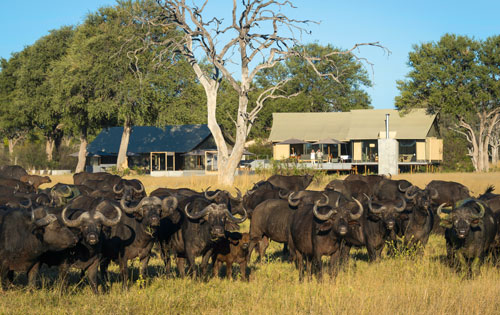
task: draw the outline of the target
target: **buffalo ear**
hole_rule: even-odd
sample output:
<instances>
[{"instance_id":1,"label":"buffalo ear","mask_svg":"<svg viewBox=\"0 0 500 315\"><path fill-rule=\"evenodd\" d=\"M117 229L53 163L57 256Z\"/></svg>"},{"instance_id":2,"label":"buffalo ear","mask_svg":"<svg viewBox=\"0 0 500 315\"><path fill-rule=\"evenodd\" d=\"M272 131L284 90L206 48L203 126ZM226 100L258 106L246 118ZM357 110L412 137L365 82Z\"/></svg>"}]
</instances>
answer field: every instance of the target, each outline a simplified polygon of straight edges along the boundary
<instances>
[{"instance_id":1,"label":"buffalo ear","mask_svg":"<svg viewBox=\"0 0 500 315\"><path fill-rule=\"evenodd\" d=\"M472 227L477 227L481 222L481 220L479 219L474 219L476 220L472 220L470 224Z\"/></svg>"},{"instance_id":2,"label":"buffalo ear","mask_svg":"<svg viewBox=\"0 0 500 315\"><path fill-rule=\"evenodd\" d=\"M441 219L439 223L439 225L445 228L451 228L453 224L452 223L449 219Z\"/></svg>"},{"instance_id":3,"label":"buffalo ear","mask_svg":"<svg viewBox=\"0 0 500 315\"><path fill-rule=\"evenodd\" d=\"M349 221L348 224L350 226L355 226L353 225L359 226L361 225L359 221L353 220L351 221Z\"/></svg>"},{"instance_id":4,"label":"buffalo ear","mask_svg":"<svg viewBox=\"0 0 500 315\"><path fill-rule=\"evenodd\" d=\"M139 221L143 219L143 214L142 216L141 212L137 211L135 213L134 211L134 216L138 221L139 219Z\"/></svg>"}]
</instances>

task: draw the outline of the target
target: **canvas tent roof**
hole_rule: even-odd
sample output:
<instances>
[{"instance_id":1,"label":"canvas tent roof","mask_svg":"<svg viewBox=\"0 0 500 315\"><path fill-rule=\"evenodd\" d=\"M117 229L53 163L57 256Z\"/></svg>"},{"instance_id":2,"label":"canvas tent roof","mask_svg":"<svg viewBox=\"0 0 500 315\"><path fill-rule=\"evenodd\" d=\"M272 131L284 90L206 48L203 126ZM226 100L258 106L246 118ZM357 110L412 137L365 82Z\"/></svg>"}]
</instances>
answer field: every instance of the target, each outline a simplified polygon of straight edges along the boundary
<instances>
[{"instance_id":1,"label":"canvas tent roof","mask_svg":"<svg viewBox=\"0 0 500 315\"><path fill-rule=\"evenodd\" d=\"M353 110L349 112L293 113L273 113L273 124L269 140L273 142L279 142L291 138L295 138L307 141L316 141L328 138L333 138L342 141L375 139L379 138L380 131L385 133L385 115L390 113L389 124L389 130L391 133L395 132L395 139L425 139L429 133L435 119L435 115L430 115L426 114L425 109L415 109L403 116L396 110L384 109L382 110Z\"/></svg>"},{"instance_id":2,"label":"canvas tent roof","mask_svg":"<svg viewBox=\"0 0 500 315\"><path fill-rule=\"evenodd\" d=\"M208 137L212 134L205 123L196 125L180 125L178 126L172 125L161 128L150 126L134 126L131 131L127 155L134 153L136 154L154 152L178 152L182 153L191 151ZM103 129L93 142L87 148L89 155L114 155L118 153L120 143L123 131L123 127L114 127Z\"/></svg>"}]
</instances>

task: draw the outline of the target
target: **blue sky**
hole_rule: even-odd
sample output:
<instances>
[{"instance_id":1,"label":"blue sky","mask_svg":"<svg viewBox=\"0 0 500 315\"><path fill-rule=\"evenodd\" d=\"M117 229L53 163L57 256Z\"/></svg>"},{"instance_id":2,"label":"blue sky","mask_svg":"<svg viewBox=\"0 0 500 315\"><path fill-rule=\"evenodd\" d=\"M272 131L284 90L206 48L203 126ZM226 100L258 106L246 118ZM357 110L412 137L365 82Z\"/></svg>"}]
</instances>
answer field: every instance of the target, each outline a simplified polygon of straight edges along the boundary
<instances>
[{"instance_id":1,"label":"blue sky","mask_svg":"<svg viewBox=\"0 0 500 315\"><path fill-rule=\"evenodd\" d=\"M394 98L398 93L395 80L403 79L409 70L406 64L412 45L437 40L445 33L454 33L482 39L500 33L500 20L498 16L500 9L500 0L478 0L474 1L450 0L391 1L379 0L347 1L317 0L297 0L293 3L299 8L291 12L294 17L321 21L320 25L311 24L309 28L313 35L303 37L304 42L317 42L321 44L328 44L347 49L357 43L378 41L392 52L389 56L380 49L366 47L359 50L358 55L366 58L375 65L367 69L375 86L367 90L372 99L372 105L376 108L394 108ZM30 0L18 1L0 0L0 27L3 31L0 40L0 57L9 58L12 52L21 51L25 46L33 44L38 38L47 34L49 30L65 25L76 25L83 21L87 13L92 12L102 6L115 4L115 0L87 0L83 1L59 0ZM230 10L231 0L211 0L214 6L210 11L218 13Z\"/></svg>"}]
</instances>

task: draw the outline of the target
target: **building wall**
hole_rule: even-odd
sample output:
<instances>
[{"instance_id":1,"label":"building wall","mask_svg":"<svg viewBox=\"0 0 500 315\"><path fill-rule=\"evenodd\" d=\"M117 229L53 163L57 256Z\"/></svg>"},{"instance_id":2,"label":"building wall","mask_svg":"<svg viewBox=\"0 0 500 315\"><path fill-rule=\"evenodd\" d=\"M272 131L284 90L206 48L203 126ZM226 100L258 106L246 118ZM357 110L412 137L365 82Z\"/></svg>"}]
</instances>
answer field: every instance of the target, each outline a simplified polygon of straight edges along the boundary
<instances>
[{"instance_id":1,"label":"building wall","mask_svg":"<svg viewBox=\"0 0 500 315\"><path fill-rule=\"evenodd\" d=\"M353 161L361 161L362 159L362 145L361 141L353 141Z\"/></svg>"},{"instance_id":2,"label":"building wall","mask_svg":"<svg viewBox=\"0 0 500 315\"><path fill-rule=\"evenodd\" d=\"M286 159L290 157L290 145L285 144L283 145L279 145L277 144L273 146L273 156L275 160L279 160Z\"/></svg>"},{"instance_id":3,"label":"building wall","mask_svg":"<svg viewBox=\"0 0 500 315\"><path fill-rule=\"evenodd\" d=\"M442 161L443 159L443 141L442 139L438 139L434 137L430 137L426 138L426 160L431 161Z\"/></svg>"},{"instance_id":4,"label":"building wall","mask_svg":"<svg viewBox=\"0 0 500 315\"><path fill-rule=\"evenodd\" d=\"M417 161L422 161L426 159L426 142L424 141L417 141L416 144L416 157Z\"/></svg>"}]
</instances>

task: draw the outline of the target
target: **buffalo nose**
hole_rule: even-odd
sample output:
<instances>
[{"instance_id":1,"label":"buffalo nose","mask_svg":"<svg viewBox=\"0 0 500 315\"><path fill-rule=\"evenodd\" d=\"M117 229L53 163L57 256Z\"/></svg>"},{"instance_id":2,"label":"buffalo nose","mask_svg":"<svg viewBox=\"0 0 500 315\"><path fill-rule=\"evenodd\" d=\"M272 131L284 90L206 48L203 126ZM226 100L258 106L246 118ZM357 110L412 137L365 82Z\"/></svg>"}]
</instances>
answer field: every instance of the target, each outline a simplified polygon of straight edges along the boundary
<instances>
[{"instance_id":1,"label":"buffalo nose","mask_svg":"<svg viewBox=\"0 0 500 315\"><path fill-rule=\"evenodd\" d=\"M98 239L96 234L91 234L88 236L88 240L89 244L93 245L97 243Z\"/></svg>"},{"instance_id":2,"label":"buffalo nose","mask_svg":"<svg viewBox=\"0 0 500 315\"><path fill-rule=\"evenodd\" d=\"M212 229L212 234L213 236L220 237L224 235L224 229L220 227L216 227Z\"/></svg>"},{"instance_id":3,"label":"buffalo nose","mask_svg":"<svg viewBox=\"0 0 500 315\"><path fill-rule=\"evenodd\" d=\"M392 221L388 221L387 223L387 227L390 231L391 230L394 228L395 222L391 220Z\"/></svg>"},{"instance_id":4,"label":"buffalo nose","mask_svg":"<svg viewBox=\"0 0 500 315\"><path fill-rule=\"evenodd\" d=\"M465 238L467 233L467 231L463 229L462 229L458 231L458 237L461 238Z\"/></svg>"},{"instance_id":5,"label":"buffalo nose","mask_svg":"<svg viewBox=\"0 0 500 315\"><path fill-rule=\"evenodd\" d=\"M160 221L159 217L155 216L153 217L152 217L151 221L151 225L154 226L159 226L160 222Z\"/></svg>"},{"instance_id":6,"label":"buffalo nose","mask_svg":"<svg viewBox=\"0 0 500 315\"><path fill-rule=\"evenodd\" d=\"M343 226L339 227L339 233L340 235L344 235L346 234L348 230L346 226Z\"/></svg>"}]
</instances>

